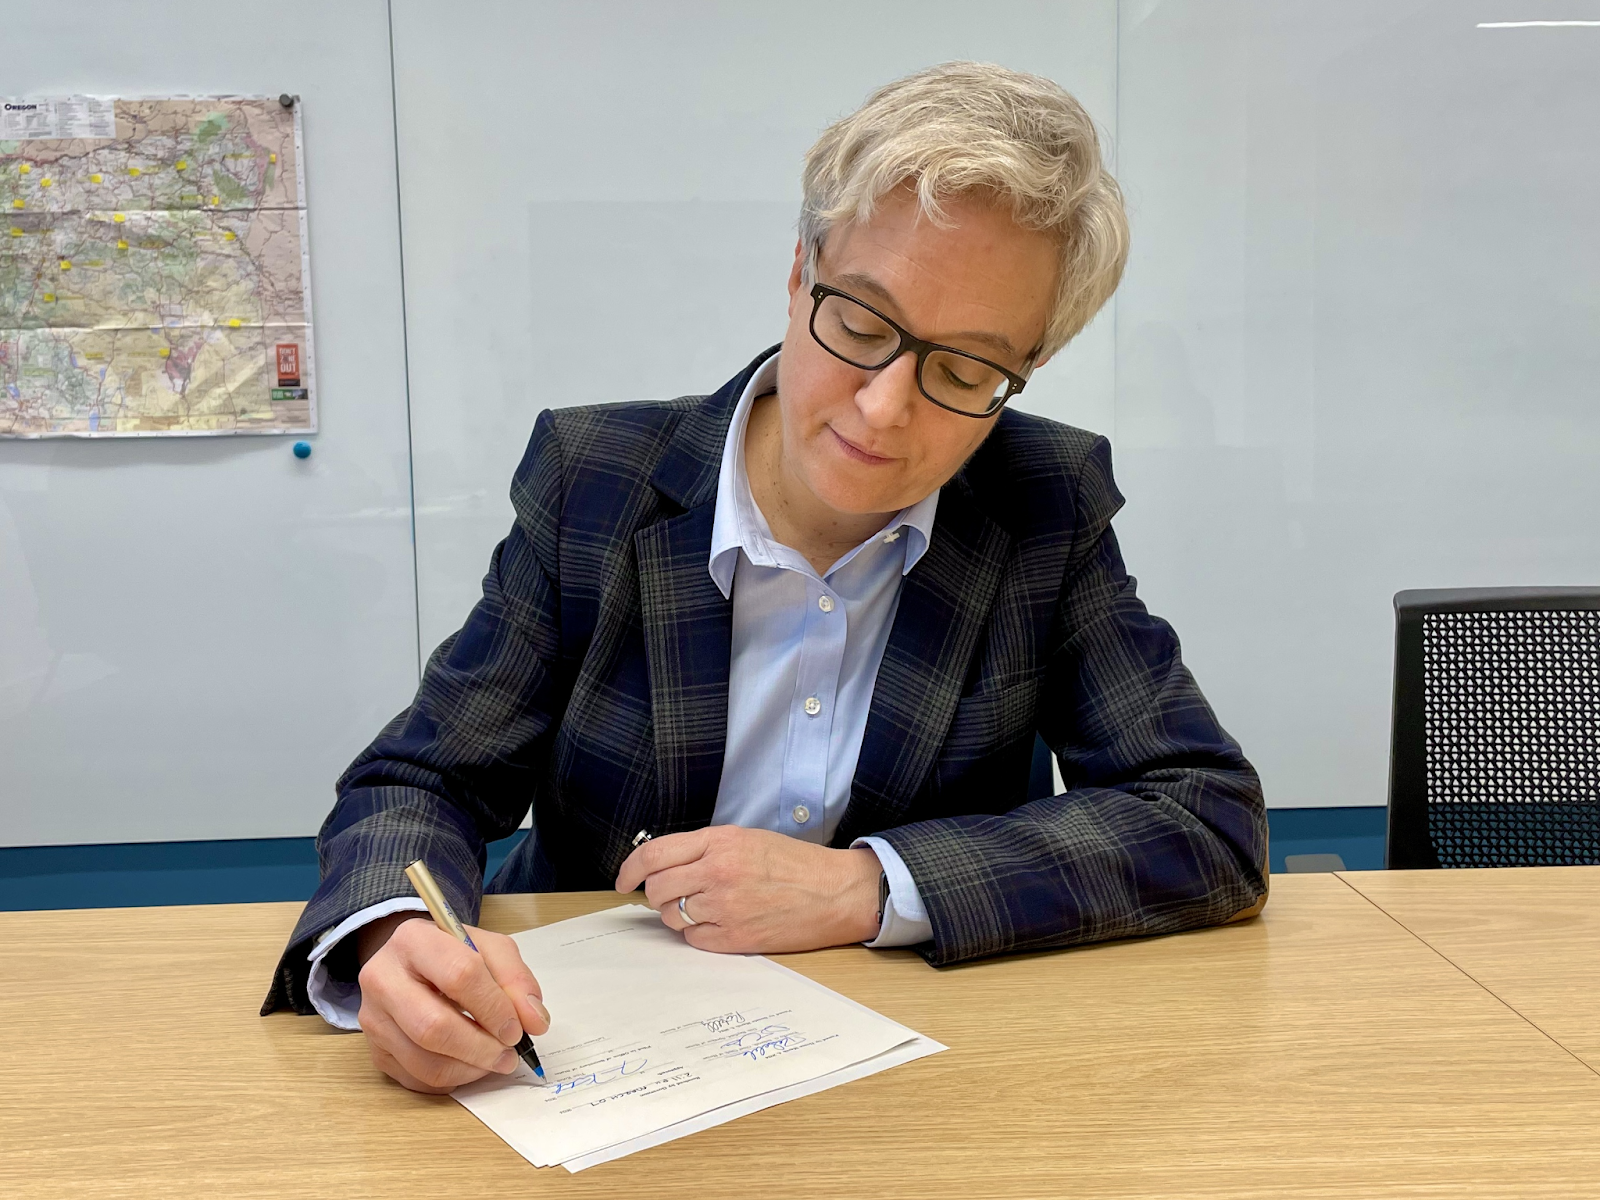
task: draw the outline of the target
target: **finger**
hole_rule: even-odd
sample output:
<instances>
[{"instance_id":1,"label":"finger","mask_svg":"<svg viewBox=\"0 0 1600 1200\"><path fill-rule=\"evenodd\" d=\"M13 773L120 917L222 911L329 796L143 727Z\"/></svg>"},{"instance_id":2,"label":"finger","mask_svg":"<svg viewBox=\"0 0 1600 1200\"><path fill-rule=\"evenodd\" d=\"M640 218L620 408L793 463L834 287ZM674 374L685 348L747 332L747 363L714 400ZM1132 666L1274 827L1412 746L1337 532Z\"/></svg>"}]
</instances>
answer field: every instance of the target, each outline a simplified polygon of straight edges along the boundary
<instances>
[{"instance_id":1,"label":"finger","mask_svg":"<svg viewBox=\"0 0 1600 1200\"><path fill-rule=\"evenodd\" d=\"M683 931L684 938L689 945L697 949L718 953L745 953L750 952L735 932L713 923L703 923L690 927ZM691 913L694 908L691 901Z\"/></svg>"},{"instance_id":2,"label":"finger","mask_svg":"<svg viewBox=\"0 0 1600 1200\"><path fill-rule=\"evenodd\" d=\"M488 1072L472 1064L432 1052L410 1041L388 1013L378 1010L369 1013L364 1003L361 1016L363 1029L367 1032L369 1047L375 1065L409 1088L414 1082L423 1086L412 1089L442 1092L483 1077ZM515 1069L516 1059L514 1052L507 1050L503 1054L510 1060L510 1065L501 1074ZM392 1065L399 1073L389 1070Z\"/></svg>"},{"instance_id":3,"label":"finger","mask_svg":"<svg viewBox=\"0 0 1600 1200\"><path fill-rule=\"evenodd\" d=\"M535 1035L545 1034L550 1026L550 1015L543 1001L540 985L525 963L515 942L505 935L469 927L469 931L493 977L515 1009L519 1025L513 1038L501 1037L502 1042L514 1046L523 1031Z\"/></svg>"},{"instance_id":4,"label":"finger","mask_svg":"<svg viewBox=\"0 0 1600 1200\"><path fill-rule=\"evenodd\" d=\"M659 910L670 904L674 905L680 896L694 896L707 890L711 882L702 861L687 866L675 867L654 873L644 881L645 892L648 903ZM690 912L693 917L700 920L700 911Z\"/></svg>"},{"instance_id":5,"label":"finger","mask_svg":"<svg viewBox=\"0 0 1600 1200\"><path fill-rule=\"evenodd\" d=\"M667 927L675 931L681 932L690 927L688 922L684 920L683 915L677 904L677 900L673 899L662 905L656 906L662 922Z\"/></svg>"},{"instance_id":6,"label":"finger","mask_svg":"<svg viewBox=\"0 0 1600 1200\"><path fill-rule=\"evenodd\" d=\"M705 893L688 893L683 908L679 907L679 896L675 895L658 910L662 916L663 923L676 930L718 925L725 912L724 907L715 896ZM690 921L684 921L685 908Z\"/></svg>"},{"instance_id":7,"label":"finger","mask_svg":"<svg viewBox=\"0 0 1600 1200\"><path fill-rule=\"evenodd\" d=\"M400 964L413 975L425 981L472 1016L473 1021L502 1045L515 1045L522 1035L523 1026L514 1004L498 983L485 957L435 927L409 921L410 929L403 925L391 939ZM447 1046L431 1046L438 1051L449 1053Z\"/></svg>"},{"instance_id":8,"label":"finger","mask_svg":"<svg viewBox=\"0 0 1600 1200\"><path fill-rule=\"evenodd\" d=\"M633 851L623 863L616 881L616 891L630 892L636 889L646 877L660 870L694 861L702 856L708 844L708 828L656 838L643 844Z\"/></svg>"},{"instance_id":9,"label":"finger","mask_svg":"<svg viewBox=\"0 0 1600 1200\"><path fill-rule=\"evenodd\" d=\"M385 975L379 994L374 997L374 1007L391 1020L408 1041L430 1052L467 1063L484 1071L501 1069L508 1054L513 1067L516 1054L455 1007L454 1003L423 981L403 970ZM508 1011L510 1006L502 992L497 997ZM390 1051L399 1054L401 1048L387 1041ZM366 988L363 984L363 1009L366 1005Z\"/></svg>"}]
</instances>

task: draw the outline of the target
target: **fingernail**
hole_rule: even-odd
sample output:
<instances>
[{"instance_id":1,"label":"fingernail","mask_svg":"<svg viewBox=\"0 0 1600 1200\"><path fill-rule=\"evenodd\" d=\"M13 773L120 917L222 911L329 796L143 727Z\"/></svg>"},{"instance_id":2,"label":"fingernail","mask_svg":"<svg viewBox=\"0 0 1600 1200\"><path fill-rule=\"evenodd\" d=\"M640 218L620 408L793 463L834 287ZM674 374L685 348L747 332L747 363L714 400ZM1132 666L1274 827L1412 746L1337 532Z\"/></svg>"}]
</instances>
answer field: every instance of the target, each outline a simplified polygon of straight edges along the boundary
<instances>
[{"instance_id":1,"label":"fingernail","mask_svg":"<svg viewBox=\"0 0 1600 1200\"><path fill-rule=\"evenodd\" d=\"M513 1071L518 1061L518 1057L513 1050L508 1049L503 1052L494 1063L493 1070L498 1073L509 1073Z\"/></svg>"},{"instance_id":2,"label":"fingernail","mask_svg":"<svg viewBox=\"0 0 1600 1200\"><path fill-rule=\"evenodd\" d=\"M524 1032L518 1019L512 1018L502 1025L497 1035L498 1039L504 1044L510 1046L515 1046Z\"/></svg>"},{"instance_id":3,"label":"fingernail","mask_svg":"<svg viewBox=\"0 0 1600 1200\"><path fill-rule=\"evenodd\" d=\"M543 1019L547 1027L551 1022L550 1015L542 1001L539 997L530 994L527 998L530 1005Z\"/></svg>"}]
</instances>

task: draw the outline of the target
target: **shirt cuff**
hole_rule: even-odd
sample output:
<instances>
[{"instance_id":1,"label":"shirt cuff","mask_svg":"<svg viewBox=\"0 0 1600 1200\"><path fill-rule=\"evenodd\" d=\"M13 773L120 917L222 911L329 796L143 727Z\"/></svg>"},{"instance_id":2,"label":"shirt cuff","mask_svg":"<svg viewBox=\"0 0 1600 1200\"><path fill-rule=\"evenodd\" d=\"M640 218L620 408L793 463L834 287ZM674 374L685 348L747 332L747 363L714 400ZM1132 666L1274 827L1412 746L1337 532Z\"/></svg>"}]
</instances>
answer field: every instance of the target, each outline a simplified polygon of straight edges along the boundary
<instances>
[{"instance_id":1,"label":"shirt cuff","mask_svg":"<svg viewBox=\"0 0 1600 1200\"><path fill-rule=\"evenodd\" d=\"M417 897L397 897L360 910L320 936L309 955L310 969L307 988L308 997L319 1015L333 1027L345 1031L359 1031L358 1013L361 1001L360 983L339 981L331 978L325 961L326 957L342 939L375 920L401 911L426 911L426 905Z\"/></svg>"},{"instance_id":2,"label":"shirt cuff","mask_svg":"<svg viewBox=\"0 0 1600 1200\"><path fill-rule=\"evenodd\" d=\"M880 931L875 939L863 944L873 948L909 947L932 939L932 928L915 882L900 855L889 843L878 837L857 838L850 848L866 846L874 851L887 878L890 894L884 910Z\"/></svg>"}]
</instances>

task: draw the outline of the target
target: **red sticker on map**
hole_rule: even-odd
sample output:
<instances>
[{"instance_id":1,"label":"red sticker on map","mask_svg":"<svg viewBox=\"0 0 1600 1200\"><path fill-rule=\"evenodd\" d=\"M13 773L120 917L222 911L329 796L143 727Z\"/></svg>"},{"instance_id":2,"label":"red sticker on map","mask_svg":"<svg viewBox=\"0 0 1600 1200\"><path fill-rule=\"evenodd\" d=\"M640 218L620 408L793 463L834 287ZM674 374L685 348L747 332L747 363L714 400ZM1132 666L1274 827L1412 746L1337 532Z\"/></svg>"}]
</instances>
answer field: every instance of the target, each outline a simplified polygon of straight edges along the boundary
<instances>
[{"instance_id":1,"label":"red sticker on map","mask_svg":"<svg viewBox=\"0 0 1600 1200\"><path fill-rule=\"evenodd\" d=\"M276 358L278 387L298 387L300 383L299 348L297 344L276 344Z\"/></svg>"}]
</instances>

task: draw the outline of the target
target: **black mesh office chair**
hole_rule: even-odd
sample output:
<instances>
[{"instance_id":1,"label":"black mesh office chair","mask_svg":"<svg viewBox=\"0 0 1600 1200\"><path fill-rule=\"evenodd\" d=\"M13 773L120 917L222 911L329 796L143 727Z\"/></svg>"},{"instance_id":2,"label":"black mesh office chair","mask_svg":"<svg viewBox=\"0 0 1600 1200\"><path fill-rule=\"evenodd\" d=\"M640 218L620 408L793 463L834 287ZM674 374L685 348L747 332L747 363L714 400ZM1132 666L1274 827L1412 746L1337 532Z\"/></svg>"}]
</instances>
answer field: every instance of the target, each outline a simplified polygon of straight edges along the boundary
<instances>
[{"instance_id":1,"label":"black mesh office chair","mask_svg":"<svg viewBox=\"0 0 1600 1200\"><path fill-rule=\"evenodd\" d=\"M1600 588L1405 590L1396 594L1396 657L1386 866L1396 868L1600 864Z\"/></svg>"}]
</instances>

